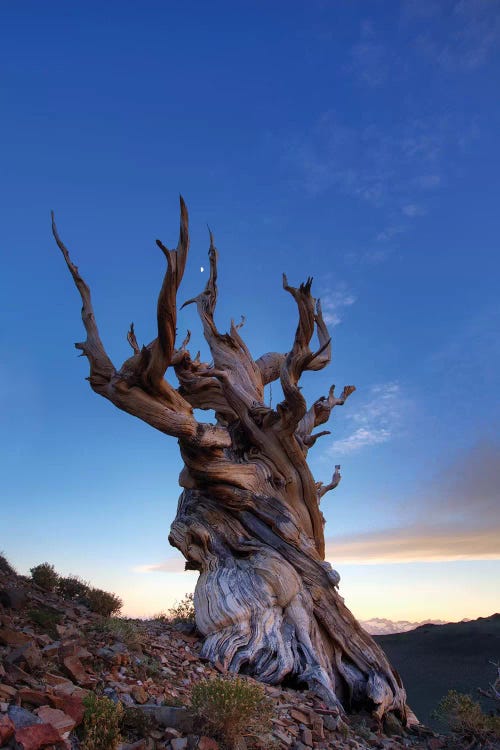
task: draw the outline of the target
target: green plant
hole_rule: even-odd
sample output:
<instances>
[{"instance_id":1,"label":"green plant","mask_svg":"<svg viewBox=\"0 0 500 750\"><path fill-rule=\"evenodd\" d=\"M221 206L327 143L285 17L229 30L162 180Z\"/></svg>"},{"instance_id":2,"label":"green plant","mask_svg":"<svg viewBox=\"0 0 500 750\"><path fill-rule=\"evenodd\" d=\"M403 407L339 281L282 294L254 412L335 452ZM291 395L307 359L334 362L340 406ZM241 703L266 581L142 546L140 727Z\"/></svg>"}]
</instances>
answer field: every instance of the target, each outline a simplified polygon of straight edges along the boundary
<instances>
[{"instance_id":1,"label":"green plant","mask_svg":"<svg viewBox=\"0 0 500 750\"><path fill-rule=\"evenodd\" d=\"M481 706L468 695L460 693L451 689L442 699L433 715L448 725L453 732L464 738L472 739L480 745L485 744L491 739L500 739L500 716L490 715L483 713Z\"/></svg>"},{"instance_id":2,"label":"green plant","mask_svg":"<svg viewBox=\"0 0 500 750\"><path fill-rule=\"evenodd\" d=\"M65 577L60 577L57 584L57 592L65 598L75 601L84 601L88 595L90 587L88 583L83 580L80 577L73 575Z\"/></svg>"},{"instance_id":3,"label":"green plant","mask_svg":"<svg viewBox=\"0 0 500 750\"><path fill-rule=\"evenodd\" d=\"M129 707L125 707L122 717L121 726L124 733L128 736L132 735L141 739L147 736L149 730L153 728L154 722L150 716L139 708Z\"/></svg>"},{"instance_id":4,"label":"green plant","mask_svg":"<svg viewBox=\"0 0 500 750\"><path fill-rule=\"evenodd\" d=\"M36 584L46 591L53 592L58 583L59 577L53 565L49 564L47 561L30 569L31 575L34 582Z\"/></svg>"},{"instance_id":5,"label":"green plant","mask_svg":"<svg viewBox=\"0 0 500 750\"><path fill-rule=\"evenodd\" d=\"M94 631L105 635L109 635L116 640L120 641L127 645L131 650L139 650L141 645L140 633L135 623L124 618L116 617L111 617L102 620L93 627Z\"/></svg>"},{"instance_id":6,"label":"green plant","mask_svg":"<svg viewBox=\"0 0 500 750\"><path fill-rule=\"evenodd\" d=\"M192 689L191 702L192 711L194 715L205 729L213 734L229 748L233 747L237 738L243 734L266 734L271 728L272 705L262 686L239 677L221 677L202 681L195 684Z\"/></svg>"},{"instance_id":7,"label":"green plant","mask_svg":"<svg viewBox=\"0 0 500 750\"><path fill-rule=\"evenodd\" d=\"M85 709L83 724L83 735L82 750L116 750L122 738L120 732L123 716L123 708L121 703L116 704L108 698L99 696L94 693L88 693L83 702Z\"/></svg>"},{"instance_id":8,"label":"green plant","mask_svg":"<svg viewBox=\"0 0 500 750\"><path fill-rule=\"evenodd\" d=\"M120 597L113 593L94 588L90 588L85 595L85 602L88 606L90 610L105 617L109 617L114 614L116 614L121 610L123 603Z\"/></svg>"},{"instance_id":9,"label":"green plant","mask_svg":"<svg viewBox=\"0 0 500 750\"><path fill-rule=\"evenodd\" d=\"M195 623L195 618L194 597L193 593L187 593L180 602L176 603L173 607L168 610L169 619L173 624L186 623ZM158 616L154 619L160 619Z\"/></svg>"},{"instance_id":10,"label":"green plant","mask_svg":"<svg viewBox=\"0 0 500 750\"><path fill-rule=\"evenodd\" d=\"M0 552L0 572L9 575L16 575L15 569L11 566L9 562L3 553L4 552Z\"/></svg>"},{"instance_id":11,"label":"green plant","mask_svg":"<svg viewBox=\"0 0 500 750\"><path fill-rule=\"evenodd\" d=\"M152 620L158 622L166 622L170 620L170 615L167 613L162 611L155 614L151 617Z\"/></svg>"},{"instance_id":12,"label":"green plant","mask_svg":"<svg viewBox=\"0 0 500 750\"><path fill-rule=\"evenodd\" d=\"M35 609L29 610L28 615L29 619L35 624L44 632L53 637L56 638L58 634L56 629L56 625L61 623L62 618L61 614L48 609L38 608L40 609Z\"/></svg>"},{"instance_id":13,"label":"green plant","mask_svg":"<svg viewBox=\"0 0 500 750\"><path fill-rule=\"evenodd\" d=\"M160 661L156 657L147 655L142 655L139 662L139 667L143 672L146 678L149 677L156 677L160 674L162 670L162 666Z\"/></svg>"}]
</instances>

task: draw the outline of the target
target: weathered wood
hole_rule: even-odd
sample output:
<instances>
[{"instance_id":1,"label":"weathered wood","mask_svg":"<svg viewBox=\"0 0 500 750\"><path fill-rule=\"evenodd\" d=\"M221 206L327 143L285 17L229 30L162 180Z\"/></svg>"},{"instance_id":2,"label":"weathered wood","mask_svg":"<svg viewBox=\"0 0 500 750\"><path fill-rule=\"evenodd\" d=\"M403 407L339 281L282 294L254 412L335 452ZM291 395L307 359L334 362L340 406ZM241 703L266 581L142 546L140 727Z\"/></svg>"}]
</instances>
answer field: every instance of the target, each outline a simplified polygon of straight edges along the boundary
<instances>
[{"instance_id":1,"label":"weathered wood","mask_svg":"<svg viewBox=\"0 0 500 750\"><path fill-rule=\"evenodd\" d=\"M330 483L315 482L307 463L307 452L326 431L313 431L327 422L333 407L343 405L355 387L346 386L337 398L333 388L308 409L299 384L303 371L323 369L331 360L331 341L319 304L311 294L312 278L295 289L284 275L282 284L295 300L299 321L291 349L286 353L271 352L254 361L240 333L241 324L231 324L229 333L219 333L214 320L217 297L217 252L210 232L210 273L205 289L189 302L196 305L213 361L210 365L190 356L188 346L191 334L175 349L177 293L185 268L189 244L187 209L181 197L181 223L179 243L175 252L157 241L168 262L158 302L157 315L158 337L140 349L132 323L127 338L134 353L117 371L107 355L97 329L89 291L52 223L54 235L83 301L82 317L88 340L78 346L89 360L91 387L121 409L178 439L184 465L179 481L183 489L169 539L184 555L187 568L200 571L195 593L196 623L205 637L203 655L233 671L250 673L267 683L278 684L286 678L317 691L327 703L345 708L368 707L380 718L388 711L395 711L405 720L406 696L400 679L380 648L350 613L338 592L339 575L324 558L324 519L319 508L320 499L340 482L340 466L336 466ZM285 399L274 408L264 403L264 385L280 379ZM192 408L215 410L216 424L198 423ZM180 384L177 390L163 378L168 367L172 367ZM319 339L317 349L310 349L315 330Z\"/></svg>"}]
</instances>

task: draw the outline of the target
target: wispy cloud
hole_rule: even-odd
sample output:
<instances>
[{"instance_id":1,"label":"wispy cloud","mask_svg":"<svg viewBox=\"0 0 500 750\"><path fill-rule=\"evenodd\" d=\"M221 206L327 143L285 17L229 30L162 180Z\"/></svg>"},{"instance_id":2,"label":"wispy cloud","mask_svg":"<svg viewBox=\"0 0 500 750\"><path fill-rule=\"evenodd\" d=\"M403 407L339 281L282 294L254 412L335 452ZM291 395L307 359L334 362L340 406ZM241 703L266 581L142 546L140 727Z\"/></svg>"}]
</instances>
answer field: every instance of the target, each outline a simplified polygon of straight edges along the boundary
<instances>
[{"instance_id":1,"label":"wispy cloud","mask_svg":"<svg viewBox=\"0 0 500 750\"><path fill-rule=\"evenodd\" d=\"M134 572L143 573L157 572L178 573L185 573L185 559L180 555L170 557L160 563L144 564L134 568Z\"/></svg>"},{"instance_id":2,"label":"wispy cloud","mask_svg":"<svg viewBox=\"0 0 500 750\"><path fill-rule=\"evenodd\" d=\"M370 390L368 399L361 406L358 410L350 414L348 418L352 425L352 429L346 437L333 441L328 449L328 454L336 457L353 453L363 448L388 442L397 434L400 428L403 414L409 403L408 399L403 397L400 386L396 381L373 386Z\"/></svg>"},{"instance_id":3,"label":"wispy cloud","mask_svg":"<svg viewBox=\"0 0 500 750\"><path fill-rule=\"evenodd\" d=\"M426 25L417 36L415 45L418 52L431 61L450 73L473 72L482 67L500 45L500 5L493 0L458 0L450 3L418 3L427 9L427 17L410 12L415 9L415 4L406 3L406 21L415 24L424 21Z\"/></svg>"},{"instance_id":4,"label":"wispy cloud","mask_svg":"<svg viewBox=\"0 0 500 750\"><path fill-rule=\"evenodd\" d=\"M323 314L324 319L326 324L333 327L341 323L343 311L354 304L356 300L356 296L351 292L345 282L339 282L334 289L327 289L320 295Z\"/></svg>"},{"instance_id":5,"label":"wispy cloud","mask_svg":"<svg viewBox=\"0 0 500 750\"><path fill-rule=\"evenodd\" d=\"M398 502L400 513L397 524L388 528L371 532L341 536L327 540L327 556L334 562L367 564L474 559L500 559L500 509L499 498L500 476L500 444L488 440L478 442L455 461L450 464L431 480L424 482L409 502ZM417 509L417 513L412 514L409 508Z\"/></svg>"},{"instance_id":6,"label":"wispy cloud","mask_svg":"<svg viewBox=\"0 0 500 750\"><path fill-rule=\"evenodd\" d=\"M379 564L413 562L426 562L480 559L500 559L500 528L482 528L466 529L461 525L453 524L447 527L420 526L391 528L376 532L340 537L334 540L328 540L326 551L326 558L338 564Z\"/></svg>"},{"instance_id":7,"label":"wispy cloud","mask_svg":"<svg viewBox=\"0 0 500 750\"><path fill-rule=\"evenodd\" d=\"M376 125L360 128L346 126L331 110L323 114L306 133L289 140L284 155L284 160L297 175L308 192L316 194L335 189L379 207L397 208L403 198L409 204L416 202L412 198L412 193L439 187L445 151L458 145L458 134L464 131L451 115L415 118L396 125L389 131Z\"/></svg>"},{"instance_id":8,"label":"wispy cloud","mask_svg":"<svg viewBox=\"0 0 500 750\"><path fill-rule=\"evenodd\" d=\"M371 87L376 87L382 85L387 79L390 69L390 61L388 51L385 45L378 39L372 21L366 20L361 25L360 38L351 48L348 61L345 66L346 71L354 75L354 77Z\"/></svg>"},{"instance_id":9,"label":"wispy cloud","mask_svg":"<svg viewBox=\"0 0 500 750\"><path fill-rule=\"evenodd\" d=\"M412 218L425 215L426 211L424 207L416 203L409 203L402 206L402 213L406 216Z\"/></svg>"}]
</instances>

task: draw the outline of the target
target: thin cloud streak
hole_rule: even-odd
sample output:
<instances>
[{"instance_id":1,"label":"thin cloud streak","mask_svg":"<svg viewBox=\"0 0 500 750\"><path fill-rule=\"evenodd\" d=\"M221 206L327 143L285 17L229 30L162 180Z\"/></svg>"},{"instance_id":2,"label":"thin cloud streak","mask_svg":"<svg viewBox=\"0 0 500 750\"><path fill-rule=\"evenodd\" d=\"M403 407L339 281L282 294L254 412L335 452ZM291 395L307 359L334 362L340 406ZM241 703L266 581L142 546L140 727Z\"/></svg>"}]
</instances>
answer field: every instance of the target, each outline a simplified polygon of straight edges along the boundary
<instances>
[{"instance_id":1,"label":"thin cloud streak","mask_svg":"<svg viewBox=\"0 0 500 750\"><path fill-rule=\"evenodd\" d=\"M348 420L355 425L351 431L346 437L333 441L327 450L328 456L336 457L353 453L363 448L388 442L398 433L401 425L403 414L408 408L410 403L402 394L400 386L396 381L372 386L368 400L356 411L348 415Z\"/></svg>"},{"instance_id":2,"label":"thin cloud streak","mask_svg":"<svg viewBox=\"0 0 500 750\"><path fill-rule=\"evenodd\" d=\"M417 562L434 562L441 561L500 559L500 523L497 528L485 528L469 530L460 525L455 525L444 528L427 526L411 527L401 527L357 535L352 535L326 541L326 558L333 564L389 564Z\"/></svg>"}]
</instances>

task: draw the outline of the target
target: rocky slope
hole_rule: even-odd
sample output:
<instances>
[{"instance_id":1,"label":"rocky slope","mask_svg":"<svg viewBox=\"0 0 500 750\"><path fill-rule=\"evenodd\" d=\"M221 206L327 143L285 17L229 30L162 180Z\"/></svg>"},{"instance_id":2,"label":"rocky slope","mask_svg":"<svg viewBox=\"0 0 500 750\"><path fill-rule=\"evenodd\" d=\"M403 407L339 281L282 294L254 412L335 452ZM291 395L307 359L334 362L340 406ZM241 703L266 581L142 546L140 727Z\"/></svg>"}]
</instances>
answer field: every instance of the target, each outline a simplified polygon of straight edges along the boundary
<instances>
[{"instance_id":1,"label":"rocky slope","mask_svg":"<svg viewBox=\"0 0 500 750\"><path fill-rule=\"evenodd\" d=\"M200 643L197 637L165 621L134 621L102 618L81 605L42 590L29 579L0 571L0 747L21 750L79 748L84 710L83 700L89 691L105 695L126 707L121 750L216 750L219 746L213 739L203 735L188 711L192 686L202 678L218 678L224 670L219 664L212 666L199 658ZM338 711L329 709L316 697L308 692L267 686L266 691L272 702L272 731L263 735L242 737L238 749L306 750L315 749L363 750L370 748L432 750L445 746L445 740L420 726L404 732L396 721L387 723L383 733L368 716L340 717Z\"/></svg>"}]
</instances>

